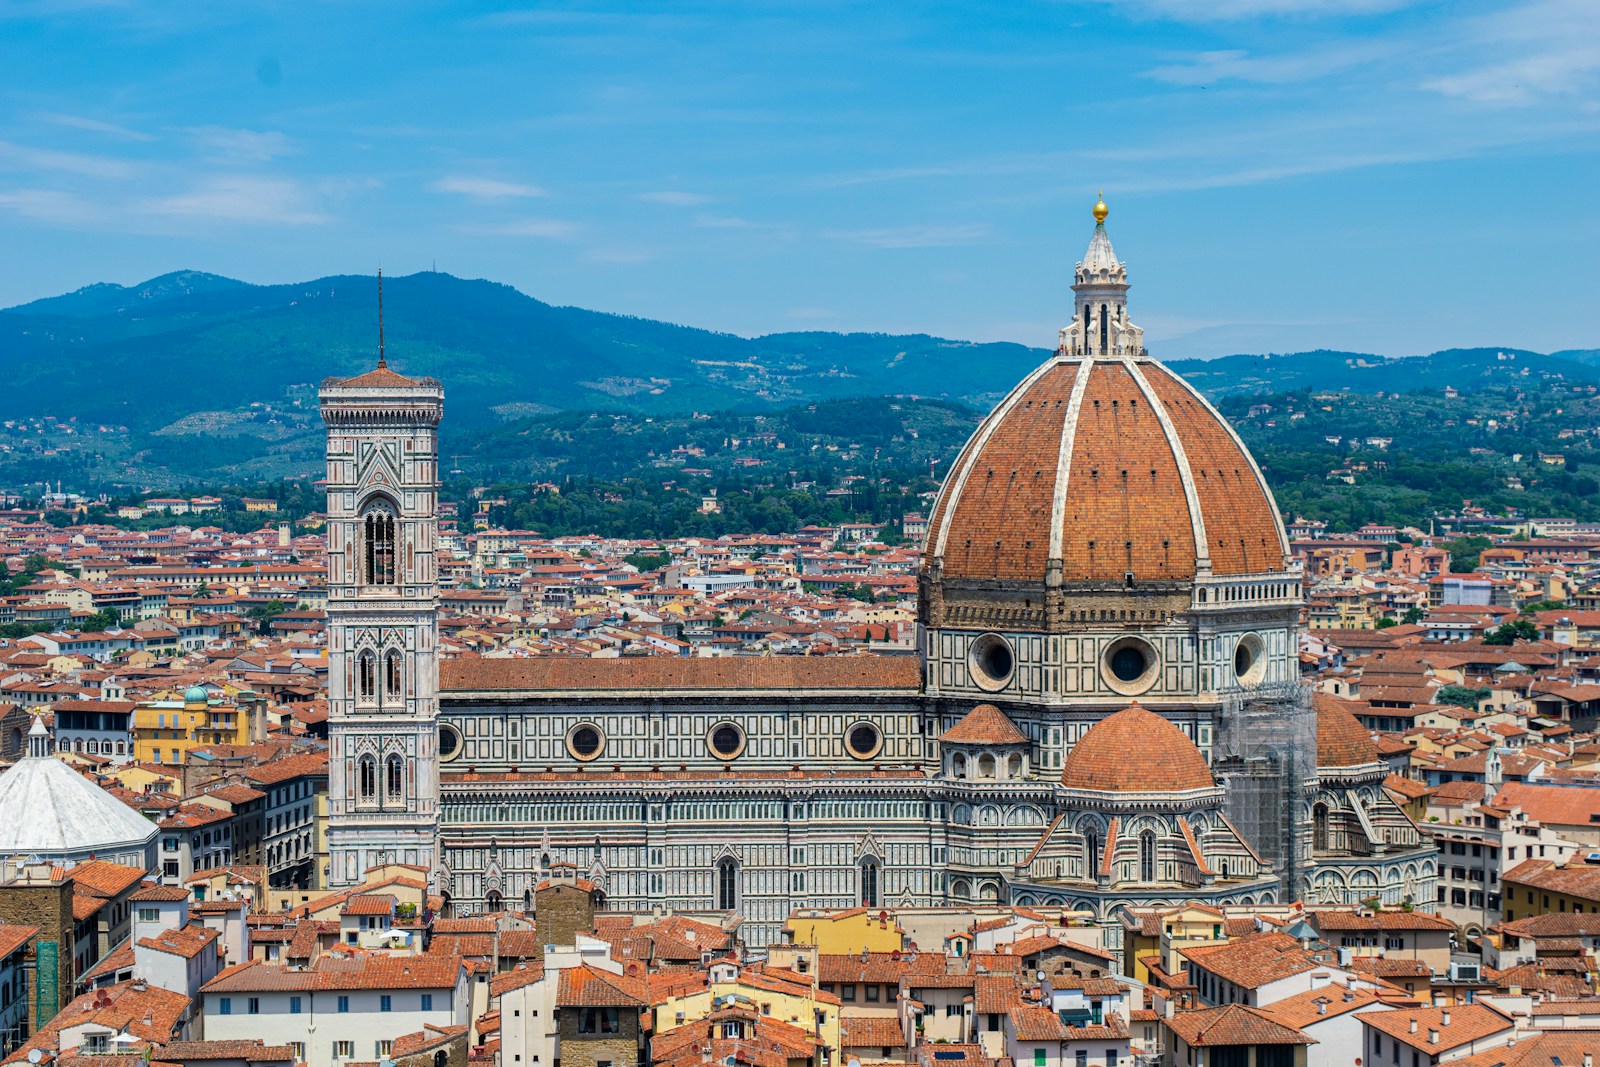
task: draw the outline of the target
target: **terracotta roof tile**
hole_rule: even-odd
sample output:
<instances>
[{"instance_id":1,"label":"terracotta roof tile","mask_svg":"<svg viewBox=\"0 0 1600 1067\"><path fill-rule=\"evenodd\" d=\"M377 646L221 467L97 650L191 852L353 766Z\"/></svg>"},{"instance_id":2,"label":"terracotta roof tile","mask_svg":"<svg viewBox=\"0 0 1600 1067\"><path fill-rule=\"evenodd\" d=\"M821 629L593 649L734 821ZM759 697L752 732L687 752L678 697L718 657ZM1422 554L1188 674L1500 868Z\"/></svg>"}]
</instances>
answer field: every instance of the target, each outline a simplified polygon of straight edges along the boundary
<instances>
[{"instance_id":1,"label":"terracotta roof tile","mask_svg":"<svg viewBox=\"0 0 1600 1067\"><path fill-rule=\"evenodd\" d=\"M1190 1046L1207 1047L1246 1045L1308 1045L1318 1043L1298 1029L1285 1025L1263 1010L1239 1004L1176 1013L1165 1024Z\"/></svg>"},{"instance_id":2,"label":"terracotta roof tile","mask_svg":"<svg viewBox=\"0 0 1600 1067\"><path fill-rule=\"evenodd\" d=\"M938 739L942 742L984 745L1020 745L1028 743L1028 738L999 708L991 704L984 703L976 706Z\"/></svg>"},{"instance_id":3,"label":"terracotta roof tile","mask_svg":"<svg viewBox=\"0 0 1600 1067\"><path fill-rule=\"evenodd\" d=\"M1441 1008L1410 1008L1365 1015L1362 1019L1364 1024L1427 1054L1434 1055L1502 1033L1509 1035L1515 1028L1511 1019L1486 1005L1474 1003ZM1414 1033L1411 1028L1414 1021L1417 1027Z\"/></svg>"},{"instance_id":4,"label":"terracotta roof tile","mask_svg":"<svg viewBox=\"0 0 1600 1067\"><path fill-rule=\"evenodd\" d=\"M1379 758L1370 733L1360 725L1343 700L1330 694L1315 693L1313 698L1317 720L1317 766L1330 768L1355 767L1377 762Z\"/></svg>"},{"instance_id":5,"label":"terracotta roof tile","mask_svg":"<svg viewBox=\"0 0 1600 1067\"><path fill-rule=\"evenodd\" d=\"M1212 788L1216 785L1203 754L1176 725L1136 703L1101 720L1088 730L1069 753L1062 769L1061 784L1069 788L1097 792L1179 792Z\"/></svg>"}]
</instances>

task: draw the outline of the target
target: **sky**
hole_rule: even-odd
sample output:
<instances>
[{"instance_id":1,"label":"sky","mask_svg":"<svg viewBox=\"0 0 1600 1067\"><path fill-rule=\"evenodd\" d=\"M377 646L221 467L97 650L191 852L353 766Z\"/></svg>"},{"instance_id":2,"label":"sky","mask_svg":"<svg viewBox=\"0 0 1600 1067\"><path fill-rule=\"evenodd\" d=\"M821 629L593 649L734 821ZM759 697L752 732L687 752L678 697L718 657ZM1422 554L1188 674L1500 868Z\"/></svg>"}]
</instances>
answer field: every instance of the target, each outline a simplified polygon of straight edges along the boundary
<instances>
[{"instance_id":1,"label":"sky","mask_svg":"<svg viewBox=\"0 0 1600 1067\"><path fill-rule=\"evenodd\" d=\"M909 332L1050 346L1071 313L1070 275L1092 232L1091 205L1104 190L1109 233L1134 282L1128 308L1158 358L1331 348L1404 356L1457 346L1512 346L1543 351L1600 346L1600 0L1125 0L1080 3L744 2L562 3L190 3L2 0L0 13L0 307L104 281L129 284L182 268L273 284L343 273L441 271L505 282L539 299L750 335L801 329Z\"/></svg>"}]
</instances>

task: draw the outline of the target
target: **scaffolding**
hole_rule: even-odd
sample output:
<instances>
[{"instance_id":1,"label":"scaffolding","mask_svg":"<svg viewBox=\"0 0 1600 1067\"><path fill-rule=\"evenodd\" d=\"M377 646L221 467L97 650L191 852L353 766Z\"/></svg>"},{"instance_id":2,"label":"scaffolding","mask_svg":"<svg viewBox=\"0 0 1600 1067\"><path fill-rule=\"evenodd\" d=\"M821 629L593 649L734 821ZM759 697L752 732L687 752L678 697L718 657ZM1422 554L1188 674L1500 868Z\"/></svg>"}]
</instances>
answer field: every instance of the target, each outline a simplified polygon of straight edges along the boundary
<instances>
[{"instance_id":1,"label":"scaffolding","mask_svg":"<svg viewBox=\"0 0 1600 1067\"><path fill-rule=\"evenodd\" d=\"M1231 823L1279 878L1280 903L1301 899L1309 864L1308 791L1315 789L1316 761L1316 720L1310 688L1299 681L1224 692L1218 714L1213 752L1213 772L1226 789L1225 811Z\"/></svg>"}]
</instances>

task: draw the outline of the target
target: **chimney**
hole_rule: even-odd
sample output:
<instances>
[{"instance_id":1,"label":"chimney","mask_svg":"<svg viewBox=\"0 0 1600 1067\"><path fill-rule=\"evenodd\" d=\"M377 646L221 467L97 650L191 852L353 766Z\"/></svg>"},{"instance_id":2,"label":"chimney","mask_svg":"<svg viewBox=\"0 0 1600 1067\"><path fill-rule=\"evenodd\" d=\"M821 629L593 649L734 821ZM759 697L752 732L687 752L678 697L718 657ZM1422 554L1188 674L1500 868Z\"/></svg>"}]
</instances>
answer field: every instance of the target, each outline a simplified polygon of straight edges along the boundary
<instances>
[{"instance_id":1,"label":"chimney","mask_svg":"<svg viewBox=\"0 0 1600 1067\"><path fill-rule=\"evenodd\" d=\"M1413 1017L1409 1022L1409 1033L1414 1034L1418 1032L1418 1021Z\"/></svg>"},{"instance_id":2,"label":"chimney","mask_svg":"<svg viewBox=\"0 0 1600 1067\"><path fill-rule=\"evenodd\" d=\"M1441 1025L1446 1026L1450 1025L1451 1019L1451 1014L1449 1008L1444 1008L1441 1014Z\"/></svg>"},{"instance_id":3,"label":"chimney","mask_svg":"<svg viewBox=\"0 0 1600 1067\"><path fill-rule=\"evenodd\" d=\"M1593 1058L1592 1053L1586 1051L1583 1056L1583 1067L1593 1067Z\"/></svg>"},{"instance_id":4,"label":"chimney","mask_svg":"<svg viewBox=\"0 0 1600 1067\"><path fill-rule=\"evenodd\" d=\"M1428 1044L1437 1044L1439 1041L1439 1034L1438 1030L1430 1028L1428 1034Z\"/></svg>"},{"instance_id":5,"label":"chimney","mask_svg":"<svg viewBox=\"0 0 1600 1067\"><path fill-rule=\"evenodd\" d=\"M1317 1013L1319 1016L1326 1015L1328 1001L1324 998L1319 998L1315 1001L1317 1008Z\"/></svg>"}]
</instances>

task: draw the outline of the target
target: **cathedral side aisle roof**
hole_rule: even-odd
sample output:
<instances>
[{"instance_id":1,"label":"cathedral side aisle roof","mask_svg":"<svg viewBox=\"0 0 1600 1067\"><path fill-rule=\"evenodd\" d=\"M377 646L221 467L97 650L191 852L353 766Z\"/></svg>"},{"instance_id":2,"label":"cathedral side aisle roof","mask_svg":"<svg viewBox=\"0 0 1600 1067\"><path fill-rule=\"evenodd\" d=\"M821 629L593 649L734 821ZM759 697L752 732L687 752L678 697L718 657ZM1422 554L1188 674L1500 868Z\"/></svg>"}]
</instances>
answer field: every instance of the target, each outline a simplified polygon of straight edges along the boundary
<instances>
[{"instance_id":1,"label":"cathedral side aisle roof","mask_svg":"<svg viewBox=\"0 0 1600 1067\"><path fill-rule=\"evenodd\" d=\"M1343 767L1359 767L1379 762L1377 748L1369 733L1346 707L1347 702L1330 694L1316 693L1313 698L1317 719L1316 763L1318 767L1332 768Z\"/></svg>"},{"instance_id":2,"label":"cathedral side aisle roof","mask_svg":"<svg viewBox=\"0 0 1600 1067\"><path fill-rule=\"evenodd\" d=\"M760 690L893 690L915 693L920 682L920 664L915 657L834 656L826 657L640 657L608 658L546 657L522 659L458 658L441 662L441 689L445 692L578 690L686 690L709 689Z\"/></svg>"}]
</instances>

